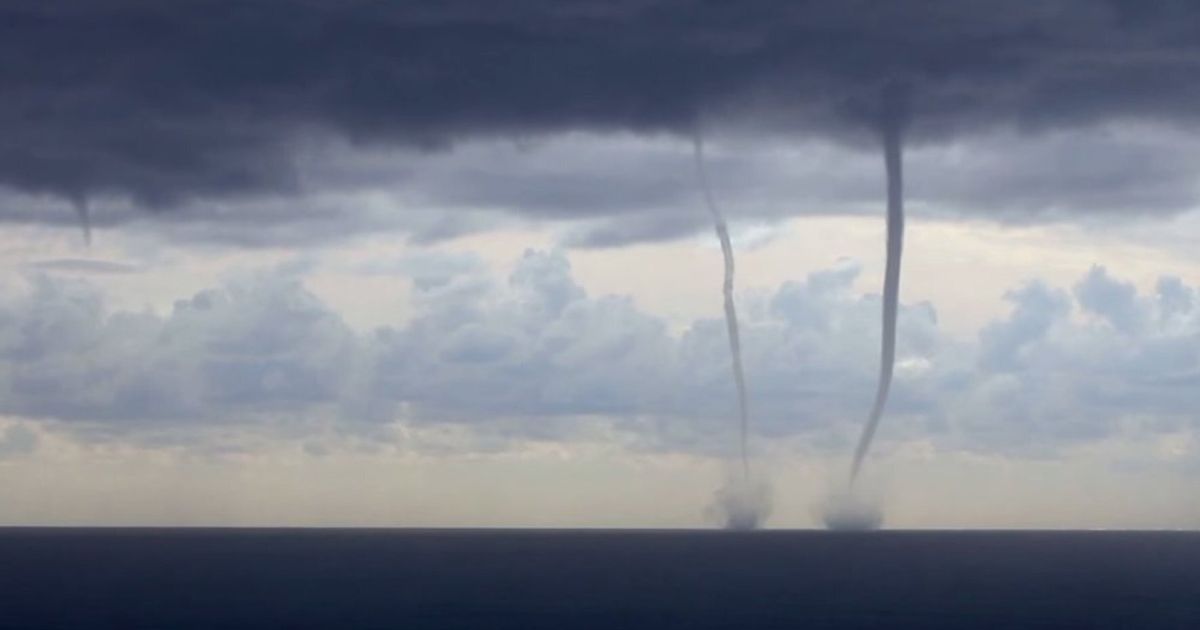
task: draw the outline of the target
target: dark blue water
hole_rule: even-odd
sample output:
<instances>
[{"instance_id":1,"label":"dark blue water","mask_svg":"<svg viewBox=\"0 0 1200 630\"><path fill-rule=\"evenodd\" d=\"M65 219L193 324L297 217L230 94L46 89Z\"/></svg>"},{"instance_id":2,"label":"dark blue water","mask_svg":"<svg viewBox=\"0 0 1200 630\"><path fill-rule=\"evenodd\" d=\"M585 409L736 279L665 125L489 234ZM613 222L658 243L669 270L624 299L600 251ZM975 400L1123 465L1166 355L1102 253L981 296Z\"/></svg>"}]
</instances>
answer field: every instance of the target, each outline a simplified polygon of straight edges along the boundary
<instances>
[{"instance_id":1,"label":"dark blue water","mask_svg":"<svg viewBox=\"0 0 1200 630\"><path fill-rule=\"evenodd\" d=\"M881 532L854 534L811 532L408 531L404 530L0 529L0 628L367 628L578 629L601 628L1161 628L1200 629L1200 533L973 532Z\"/></svg>"}]
</instances>

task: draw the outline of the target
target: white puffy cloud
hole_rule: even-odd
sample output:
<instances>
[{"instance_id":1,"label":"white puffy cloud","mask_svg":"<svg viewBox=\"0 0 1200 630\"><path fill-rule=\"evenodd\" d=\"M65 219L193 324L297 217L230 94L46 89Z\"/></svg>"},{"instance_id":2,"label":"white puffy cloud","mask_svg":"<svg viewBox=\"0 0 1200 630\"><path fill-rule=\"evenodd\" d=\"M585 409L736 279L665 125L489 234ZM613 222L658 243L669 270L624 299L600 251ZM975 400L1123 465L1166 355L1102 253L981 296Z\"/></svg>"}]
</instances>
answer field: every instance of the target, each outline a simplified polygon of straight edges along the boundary
<instances>
[{"instance_id":1,"label":"white puffy cloud","mask_svg":"<svg viewBox=\"0 0 1200 630\"><path fill-rule=\"evenodd\" d=\"M600 419L644 448L721 453L731 442L734 399L724 325L719 319L700 319L677 332L624 296L591 296L573 278L565 254L529 251L503 279L471 257L440 255L407 260L395 268L413 270L413 317L402 325L356 333L287 269L243 275L177 302L167 313L110 311L94 286L35 273L27 276L24 291L7 291L0 305L0 412L115 433L271 421L300 431L333 424L368 427L396 421L413 425L452 425L498 437L559 439ZM934 306L920 302L902 307L895 392L880 436L885 441L925 440L941 448L1032 455L1135 431L1195 433L1200 375L1200 308L1193 289L1177 278L1162 278L1154 295L1144 295L1097 266L1069 290L1034 281L1007 294L1012 312L982 329L974 341L957 340L940 331ZM864 416L878 366L879 298L853 289L860 268L847 261L765 294L743 295L743 341L754 428L760 439L791 436L810 440L818 448L843 449Z\"/></svg>"},{"instance_id":2,"label":"white puffy cloud","mask_svg":"<svg viewBox=\"0 0 1200 630\"><path fill-rule=\"evenodd\" d=\"M968 396L958 401L965 426L979 433L971 439L986 448L1018 448L1038 450L1080 440L1097 439L1128 428L1194 431L1198 427L1194 411L1200 400L1195 385L1200 374L1200 312L1191 301L1192 290L1176 278L1161 278L1157 295L1139 295L1132 285L1115 280L1103 267L1094 267L1069 293L1034 282L1008 296L1014 307L1009 318L985 328L980 335L980 360Z\"/></svg>"},{"instance_id":3,"label":"white puffy cloud","mask_svg":"<svg viewBox=\"0 0 1200 630\"><path fill-rule=\"evenodd\" d=\"M188 420L220 422L263 411L305 412L311 405L336 401L356 342L346 325L291 278L269 275L241 279L177 302L168 314L107 312L102 295L88 284L32 274L25 292L11 292L0 308L0 366L6 413L32 417L139 425Z\"/></svg>"},{"instance_id":4,"label":"white puffy cloud","mask_svg":"<svg viewBox=\"0 0 1200 630\"><path fill-rule=\"evenodd\" d=\"M468 418L592 414L626 415L661 409L663 399L672 396L674 343L662 321L638 311L629 299L611 296L590 299L571 277L564 255L528 253L503 285L497 285L472 274L458 275L435 285L418 286L419 315L403 329L385 329L376 333L378 396L419 405L430 415Z\"/></svg>"}]
</instances>

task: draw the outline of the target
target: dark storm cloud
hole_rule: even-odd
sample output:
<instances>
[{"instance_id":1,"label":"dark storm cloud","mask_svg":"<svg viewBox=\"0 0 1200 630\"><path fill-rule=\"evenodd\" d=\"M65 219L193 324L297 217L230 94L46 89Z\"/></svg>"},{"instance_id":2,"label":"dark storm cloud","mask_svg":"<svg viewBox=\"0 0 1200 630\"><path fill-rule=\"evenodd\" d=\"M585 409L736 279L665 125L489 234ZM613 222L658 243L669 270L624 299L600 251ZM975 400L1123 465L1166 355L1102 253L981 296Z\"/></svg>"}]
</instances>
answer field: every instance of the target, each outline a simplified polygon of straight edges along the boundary
<instances>
[{"instance_id":1,"label":"dark storm cloud","mask_svg":"<svg viewBox=\"0 0 1200 630\"><path fill-rule=\"evenodd\" d=\"M10 0L0 12L0 184L74 200L97 196L131 200L136 206L160 211L196 200L301 192L295 164L296 146L310 135L333 134L362 145L393 145L422 150L442 149L468 137L528 137L573 130L673 133L688 130L697 116L716 124L861 142L871 140L877 90L895 79L913 86L914 138L929 140L1003 124L1039 130L1132 117L1191 124L1200 93L1200 7L1182 0L1009 2L997 0L712 2L697 0L533 0L499 3L476 0L293 2L107 0L96 2Z\"/></svg>"}]
</instances>

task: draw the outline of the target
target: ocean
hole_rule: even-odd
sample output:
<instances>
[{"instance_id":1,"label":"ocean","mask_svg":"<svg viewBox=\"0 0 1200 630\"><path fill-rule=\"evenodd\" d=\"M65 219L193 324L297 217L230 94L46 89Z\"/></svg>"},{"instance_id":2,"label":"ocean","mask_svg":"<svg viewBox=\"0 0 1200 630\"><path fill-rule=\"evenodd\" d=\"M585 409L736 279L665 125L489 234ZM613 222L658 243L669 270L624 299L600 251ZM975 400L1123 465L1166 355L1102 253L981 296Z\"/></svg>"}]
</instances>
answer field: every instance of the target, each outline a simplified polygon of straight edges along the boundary
<instances>
[{"instance_id":1,"label":"ocean","mask_svg":"<svg viewBox=\"0 0 1200 630\"><path fill-rule=\"evenodd\" d=\"M851 533L812 531L725 532L721 531L247 529L94 529L0 528L0 628L238 629L243 628L531 629L790 628L1121 628L1200 628L1200 532L1136 532L890 531Z\"/></svg>"}]
</instances>

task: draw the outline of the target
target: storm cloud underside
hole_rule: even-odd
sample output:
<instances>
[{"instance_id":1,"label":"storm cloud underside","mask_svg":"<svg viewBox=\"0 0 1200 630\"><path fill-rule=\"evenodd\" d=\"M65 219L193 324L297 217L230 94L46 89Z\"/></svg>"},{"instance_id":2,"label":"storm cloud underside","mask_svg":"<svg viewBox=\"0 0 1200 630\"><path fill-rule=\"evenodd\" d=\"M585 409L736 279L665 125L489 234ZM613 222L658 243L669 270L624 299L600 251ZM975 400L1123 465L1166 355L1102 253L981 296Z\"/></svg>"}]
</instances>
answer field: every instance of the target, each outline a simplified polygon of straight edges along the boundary
<instances>
[{"instance_id":1,"label":"storm cloud underside","mask_svg":"<svg viewBox=\"0 0 1200 630\"><path fill-rule=\"evenodd\" d=\"M533 0L496 6L474 0L401 3L252 2L111 0L88 4L18 0L0 9L0 87L6 97L0 107L0 182L13 190L65 199L123 200L147 211L167 211L191 204L303 194L296 163L297 148L313 137L342 137L353 145L439 152L471 139L530 139L572 132L686 135L699 115L724 132L786 134L857 147L870 146L878 88L897 77L914 86L912 143L933 144L1001 129L1046 132L1131 120L1192 127L1200 95L1200 10L1194 3L1063 0L1039 3L933 0L922 2L746 2L733 5L696 1L634 0L611 3ZM107 215L92 203L94 222L125 220L137 214ZM0 215L11 220L44 220L5 206ZM215 222L227 217L213 207L204 216ZM252 204L235 208L235 213L263 210Z\"/></svg>"}]
</instances>

